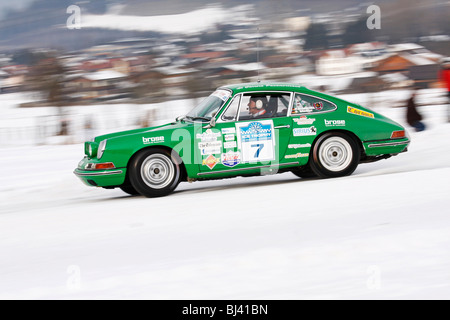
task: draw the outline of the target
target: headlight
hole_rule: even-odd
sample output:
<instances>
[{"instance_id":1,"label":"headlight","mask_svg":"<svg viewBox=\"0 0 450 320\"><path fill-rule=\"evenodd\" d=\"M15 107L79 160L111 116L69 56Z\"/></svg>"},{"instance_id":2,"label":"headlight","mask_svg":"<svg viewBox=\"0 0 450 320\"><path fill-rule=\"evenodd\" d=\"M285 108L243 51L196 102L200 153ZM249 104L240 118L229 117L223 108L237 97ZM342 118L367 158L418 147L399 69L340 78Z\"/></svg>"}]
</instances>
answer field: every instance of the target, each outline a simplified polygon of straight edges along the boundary
<instances>
[{"instance_id":1,"label":"headlight","mask_svg":"<svg viewBox=\"0 0 450 320\"><path fill-rule=\"evenodd\" d=\"M85 142L85 154L90 158L92 158L96 156L97 154L98 144L94 142Z\"/></svg>"},{"instance_id":2,"label":"headlight","mask_svg":"<svg viewBox=\"0 0 450 320\"><path fill-rule=\"evenodd\" d=\"M107 140L105 139L100 142L99 147L97 153L97 158L100 159L101 159L102 156L106 148L106 146Z\"/></svg>"}]
</instances>

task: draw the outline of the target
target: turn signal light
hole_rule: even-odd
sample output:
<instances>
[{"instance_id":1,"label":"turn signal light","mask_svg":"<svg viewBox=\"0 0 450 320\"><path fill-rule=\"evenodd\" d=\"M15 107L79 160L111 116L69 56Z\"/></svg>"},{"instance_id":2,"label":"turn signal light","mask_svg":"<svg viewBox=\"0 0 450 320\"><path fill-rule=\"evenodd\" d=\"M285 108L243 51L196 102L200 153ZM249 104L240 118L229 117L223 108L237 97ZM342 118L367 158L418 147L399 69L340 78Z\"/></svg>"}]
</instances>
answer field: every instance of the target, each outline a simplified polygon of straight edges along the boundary
<instances>
[{"instance_id":1,"label":"turn signal light","mask_svg":"<svg viewBox=\"0 0 450 320\"><path fill-rule=\"evenodd\" d=\"M404 138L405 136L405 131L403 130L399 130L401 131L393 131L391 135L391 139L400 138Z\"/></svg>"},{"instance_id":2,"label":"turn signal light","mask_svg":"<svg viewBox=\"0 0 450 320\"><path fill-rule=\"evenodd\" d=\"M115 168L114 164L111 162L107 162L109 163L98 163L95 165L95 169L97 170L102 169L110 169Z\"/></svg>"}]
</instances>

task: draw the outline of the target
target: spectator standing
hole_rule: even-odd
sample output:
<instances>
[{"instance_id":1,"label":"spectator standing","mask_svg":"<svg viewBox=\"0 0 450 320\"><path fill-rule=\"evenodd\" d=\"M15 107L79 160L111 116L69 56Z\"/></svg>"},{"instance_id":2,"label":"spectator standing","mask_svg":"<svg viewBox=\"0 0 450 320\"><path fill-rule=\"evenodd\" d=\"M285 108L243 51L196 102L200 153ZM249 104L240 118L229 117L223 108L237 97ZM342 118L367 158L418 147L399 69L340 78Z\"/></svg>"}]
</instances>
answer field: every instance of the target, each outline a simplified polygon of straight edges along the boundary
<instances>
[{"instance_id":1,"label":"spectator standing","mask_svg":"<svg viewBox=\"0 0 450 320\"><path fill-rule=\"evenodd\" d=\"M422 116L417 110L417 108L415 100L416 95L416 91L413 91L413 92L410 98L407 103L406 119L408 124L415 128L416 131L419 132L425 130L425 126L423 122L422 121L423 117Z\"/></svg>"},{"instance_id":2,"label":"spectator standing","mask_svg":"<svg viewBox=\"0 0 450 320\"><path fill-rule=\"evenodd\" d=\"M450 122L450 58L447 58L447 60L444 60L442 66L443 67L441 71L440 77L441 81L445 84L445 87L447 91L448 102L447 107L447 121Z\"/></svg>"}]
</instances>

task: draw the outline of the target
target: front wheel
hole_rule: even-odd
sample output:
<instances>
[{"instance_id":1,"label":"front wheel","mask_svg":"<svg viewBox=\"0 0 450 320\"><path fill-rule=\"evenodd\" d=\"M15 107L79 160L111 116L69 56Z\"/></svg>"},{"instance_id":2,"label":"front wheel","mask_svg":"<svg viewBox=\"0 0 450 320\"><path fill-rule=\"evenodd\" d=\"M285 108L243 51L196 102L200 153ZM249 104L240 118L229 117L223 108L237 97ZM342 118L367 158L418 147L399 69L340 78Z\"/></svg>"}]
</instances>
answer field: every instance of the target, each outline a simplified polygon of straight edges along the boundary
<instances>
[{"instance_id":1,"label":"front wheel","mask_svg":"<svg viewBox=\"0 0 450 320\"><path fill-rule=\"evenodd\" d=\"M314 145L310 159L310 165L312 170L319 176L323 178L338 177L349 175L353 173L359 164L360 154L359 146L352 137L344 133L338 132L334 132L330 133L327 133L320 137Z\"/></svg>"},{"instance_id":2,"label":"front wheel","mask_svg":"<svg viewBox=\"0 0 450 320\"><path fill-rule=\"evenodd\" d=\"M173 158L168 151L160 149L149 149L140 152L132 161L129 170L129 176L132 186L141 194L147 197L159 197L168 195L177 187L181 179L180 162Z\"/></svg>"}]
</instances>

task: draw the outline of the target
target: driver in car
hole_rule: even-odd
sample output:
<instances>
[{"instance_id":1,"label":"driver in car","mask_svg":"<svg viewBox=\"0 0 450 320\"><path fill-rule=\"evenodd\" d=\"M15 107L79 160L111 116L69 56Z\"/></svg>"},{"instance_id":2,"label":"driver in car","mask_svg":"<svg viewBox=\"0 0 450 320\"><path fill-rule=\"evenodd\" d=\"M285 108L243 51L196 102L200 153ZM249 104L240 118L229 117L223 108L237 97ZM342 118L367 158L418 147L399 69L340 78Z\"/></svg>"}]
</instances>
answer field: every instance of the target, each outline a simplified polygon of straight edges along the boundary
<instances>
[{"instance_id":1,"label":"driver in car","mask_svg":"<svg viewBox=\"0 0 450 320\"><path fill-rule=\"evenodd\" d=\"M248 109L250 114L252 118L261 118L265 116L266 112L265 103L262 98L256 97L252 97L249 102L248 105Z\"/></svg>"}]
</instances>

